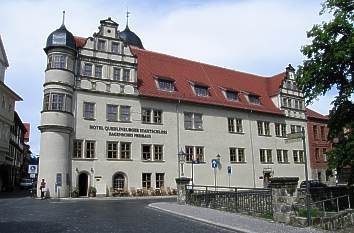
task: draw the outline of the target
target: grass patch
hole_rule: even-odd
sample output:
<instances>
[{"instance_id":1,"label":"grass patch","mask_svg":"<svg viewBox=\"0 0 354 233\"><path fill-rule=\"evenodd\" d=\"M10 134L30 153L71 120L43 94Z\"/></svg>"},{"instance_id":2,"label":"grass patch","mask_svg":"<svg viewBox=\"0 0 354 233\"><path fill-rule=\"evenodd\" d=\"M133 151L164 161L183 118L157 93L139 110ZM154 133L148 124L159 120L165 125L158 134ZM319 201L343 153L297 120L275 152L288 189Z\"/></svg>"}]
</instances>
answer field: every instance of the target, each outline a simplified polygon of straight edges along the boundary
<instances>
[{"instance_id":1,"label":"grass patch","mask_svg":"<svg viewBox=\"0 0 354 233\"><path fill-rule=\"evenodd\" d=\"M319 210L314 208L310 208L310 213L311 217L319 217L320 213L319 215ZM298 215L301 217L307 217L307 209L305 208L300 208L298 211Z\"/></svg>"},{"instance_id":2,"label":"grass patch","mask_svg":"<svg viewBox=\"0 0 354 233\"><path fill-rule=\"evenodd\" d=\"M265 219L273 220L271 219L273 219L273 213L269 212L265 213L263 213L258 216Z\"/></svg>"}]
</instances>

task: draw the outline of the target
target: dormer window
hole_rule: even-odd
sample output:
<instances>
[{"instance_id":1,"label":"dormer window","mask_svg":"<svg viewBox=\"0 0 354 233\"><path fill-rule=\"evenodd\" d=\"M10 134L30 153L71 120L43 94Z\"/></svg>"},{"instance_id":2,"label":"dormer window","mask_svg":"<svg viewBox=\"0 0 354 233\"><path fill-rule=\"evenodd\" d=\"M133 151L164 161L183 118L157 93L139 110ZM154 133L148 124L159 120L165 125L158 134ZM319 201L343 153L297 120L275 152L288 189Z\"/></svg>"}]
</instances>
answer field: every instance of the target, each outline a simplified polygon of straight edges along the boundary
<instances>
[{"instance_id":1,"label":"dormer window","mask_svg":"<svg viewBox=\"0 0 354 233\"><path fill-rule=\"evenodd\" d=\"M162 79L158 79L158 88L163 91L171 91L169 92L175 91L175 82L171 80Z\"/></svg>"},{"instance_id":2,"label":"dormer window","mask_svg":"<svg viewBox=\"0 0 354 233\"><path fill-rule=\"evenodd\" d=\"M256 95L248 95L248 97L249 103L254 104L260 105L261 104L260 97Z\"/></svg>"},{"instance_id":3,"label":"dormer window","mask_svg":"<svg viewBox=\"0 0 354 233\"><path fill-rule=\"evenodd\" d=\"M238 93L235 91L231 90L227 90L225 91L225 95L227 99L228 100L233 101L237 101L239 100Z\"/></svg>"},{"instance_id":4,"label":"dormer window","mask_svg":"<svg viewBox=\"0 0 354 233\"><path fill-rule=\"evenodd\" d=\"M119 43L115 42L112 42L111 52L115 54L118 54L119 52Z\"/></svg>"},{"instance_id":5,"label":"dormer window","mask_svg":"<svg viewBox=\"0 0 354 233\"><path fill-rule=\"evenodd\" d=\"M199 85L194 85L194 90L196 95L199 96L209 96L209 94L208 87Z\"/></svg>"}]
</instances>

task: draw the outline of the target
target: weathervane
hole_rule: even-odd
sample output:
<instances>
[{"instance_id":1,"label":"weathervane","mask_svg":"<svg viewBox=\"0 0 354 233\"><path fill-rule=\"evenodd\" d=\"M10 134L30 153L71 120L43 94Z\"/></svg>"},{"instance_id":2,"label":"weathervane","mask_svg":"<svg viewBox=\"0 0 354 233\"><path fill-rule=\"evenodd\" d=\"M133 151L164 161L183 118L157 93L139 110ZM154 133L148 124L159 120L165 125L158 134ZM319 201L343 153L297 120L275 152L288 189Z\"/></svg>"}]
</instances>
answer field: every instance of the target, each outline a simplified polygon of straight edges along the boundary
<instances>
[{"instance_id":1,"label":"weathervane","mask_svg":"<svg viewBox=\"0 0 354 233\"><path fill-rule=\"evenodd\" d=\"M62 26L64 26L65 18L65 11L63 11L62 24Z\"/></svg>"},{"instance_id":2,"label":"weathervane","mask_svg":"<svg viewBox=\"0 0 354 233\"><path fill-rule=\"evenodd\" d=\"M128 7L127 6L126 16L127 20L126 25L128 28L128 22L129 14L130 14L132 13L128 11Z\"/></svg>"}]
</instances>

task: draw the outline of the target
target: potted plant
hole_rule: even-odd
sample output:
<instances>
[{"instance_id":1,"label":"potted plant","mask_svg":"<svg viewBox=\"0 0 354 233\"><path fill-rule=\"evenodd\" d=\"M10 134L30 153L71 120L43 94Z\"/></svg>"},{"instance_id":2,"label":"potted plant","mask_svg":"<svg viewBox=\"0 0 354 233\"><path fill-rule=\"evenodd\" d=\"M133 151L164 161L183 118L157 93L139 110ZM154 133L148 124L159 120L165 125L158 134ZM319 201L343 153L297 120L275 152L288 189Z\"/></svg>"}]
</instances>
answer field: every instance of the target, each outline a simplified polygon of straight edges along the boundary
<instances>
[{"instance_id":1,"label":"potted plant","mask_svg":"<svg viewBox=\"0 0 354 233\"><path fill-rule=\"evenodd\" d=\"M75 198L79 197L79 188L78 187L74 187L72 191L72 197Z\"/></svg>"},{"instance_id":2,"label":"potted plant","mask_svg":"<svg viewBox=\"0 0 354 233\"><path fill-rule=\"evenodd\" d=\"M91 186L89 188L88 194L89 192L89 197L96 197L96 193L97 191L95 187Z\"/></svg>"}]
</instances>

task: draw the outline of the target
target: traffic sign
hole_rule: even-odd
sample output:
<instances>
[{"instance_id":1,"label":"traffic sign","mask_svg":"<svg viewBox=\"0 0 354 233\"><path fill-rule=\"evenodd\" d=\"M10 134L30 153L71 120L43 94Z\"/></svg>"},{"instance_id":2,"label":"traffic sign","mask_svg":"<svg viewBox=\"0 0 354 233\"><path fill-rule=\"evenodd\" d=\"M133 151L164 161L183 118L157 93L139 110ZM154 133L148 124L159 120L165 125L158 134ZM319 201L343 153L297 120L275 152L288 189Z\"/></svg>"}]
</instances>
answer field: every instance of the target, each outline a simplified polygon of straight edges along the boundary
<instances>
[{"instance_id":1,"label":"traffic sign","mask_svg":"<svg viewBox=\"0 0 354 233\"><path fill-rule=\"evenodd\" d=\"M38 166L36 165L29 165L28 168L28 173L31 174L37 174L38 172Z\"/></svg>"},{"instance_id":2,"label":"traffic sign","mask_svg":"<svg viewBox=\"0 0 354 233\"><path fill-rule=\"evenodd\" d=\"M229 174L233 173L232 172L232 167L230 166L227 167L228 173Z\"/></svg>"},{"instance_id":3,"label":"traffic sign","mask_svg":"<svg viewBox=\"0 0 354 233\"><path fill-rule=\"evenodd\" d=\"M211 163L212 167L212 168L216 168L218 164L218 161L216 159L212 159Z\"/></svg>"}]
</instances>

